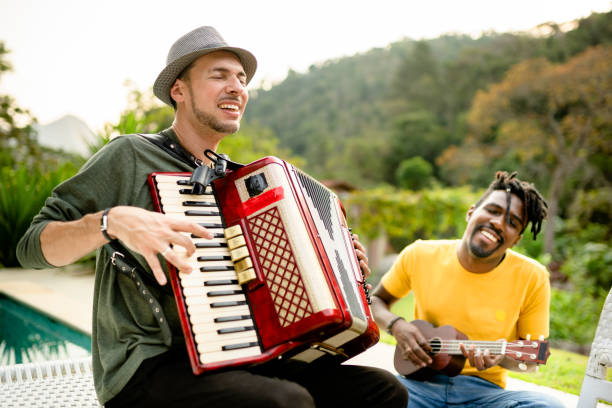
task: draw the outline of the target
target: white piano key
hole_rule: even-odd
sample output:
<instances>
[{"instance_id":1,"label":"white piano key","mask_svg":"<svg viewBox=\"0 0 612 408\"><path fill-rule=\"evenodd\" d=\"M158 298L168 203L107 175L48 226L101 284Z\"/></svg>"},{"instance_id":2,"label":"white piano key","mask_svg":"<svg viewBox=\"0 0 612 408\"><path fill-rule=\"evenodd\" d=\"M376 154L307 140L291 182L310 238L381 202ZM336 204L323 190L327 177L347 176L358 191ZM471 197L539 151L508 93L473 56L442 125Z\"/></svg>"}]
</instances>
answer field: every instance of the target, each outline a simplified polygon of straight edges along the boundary
<instances>
[{"instance_id":1,"label":"white piano key","mask_svg":"<svg viewBox=\"0 0 612 408\"><path fill-rule=\"evenodd\" d=\"M187 307L187 311L190 317L190 320L194 323L202 321L208 321L216 318L217 317L223 317L233 315L250 315L250 310L248 305L242 305L230 307L212 309L207 303L202 305L192 305Z\"/></svg>"},{"instance_id":2,"label":"white piano key","mask_svg":"<svg viewBox=\"0 0 612 408\"><path fill-rule=\"evenodd\" d=\"M218 336L210 335L195 335L194 338L197 345L198 352L203 353L209 353L211 352L222 351L223 346L229 346L237 344L253 342L257 343L258 339L254 331L246 332L235 333L231 335Z\"/></svg>"},{"instance_id":3,"label":"white piano key","mask_svg":"<svg viewBox=\"0 0 612 408\"><path fill-rule=\"evenodd\" d=\"M239 302L246 301L246 298L244 294L239 295L234 295L225 297L221 299L212 297L213 298L195 297L186 297L185 302L188 306L192 305L205 304L211 305L214 310L213 304L220 304L224 302Z\"/></svg>"},{"instance_id":4,"label":"white piano key","mask_svg":"<svg viewBox=\"0 0 612 408\"><path fill-rule=\"evenodd\" d=\"M255 346L253 347L245 348L233 350L225 351L220 351L213 353L208 353L200 354L200 360L202 364L208 364L234 359L250 357L257 356L261 354L261 350L259 346Z\"/></svg>"},{"instance_id":5,"label":"white piano key","mask_svg":"<svg viewBox=\"0 0 612 408\"><path fill-rule=\"evenodd\" d=\"M218 212L219 210L213 197L209 198L202 195L202 198L190 200L187 200L183 198L176 200L168 198L169 199L162 199L161 202L163 207L164 213L183 213L186 211L213 211ZM199 205L195 204L196 203L206 203L206 205ZM190 205L189 206L189 202L190 202L195 203Z\"/></svg>"},{"instance_id":6,"label":"white piano key","mask_svg":"<svg viewBox=\"0 0 612 408\"><path fill-rule=\"evenodd\" d=\"M210 239L209 238L197 237L192 237L190 236L191 241L195 244L202 243L221 243L226 244L227 242L225 238L221 237L214 237ZM207 228L208 231L212 230L209 228ZM206 249L204 248L197 248L200 249ZM214 231L210 231L213 233L214 235Z\"/></svg>"},{"instance_id":7,"label":"white piano key","mask_svg":"<svg viewBox=\"0 0 612 408\"><path fill-rule=\"evenodd\" d=\"M207 295L211 292L226 291L230 290L233 291L242 291L242 286L235 284L234 285L214 286L209 286L187 287L183 289L183 293L185 297L200 296L214 298L218 298L222 299L226 296L211 296Z\"/></svg>"},{"instance_id":8,"label":"white piano key","mask_svg":"<svg viewBox=\"0 0 612 408\"><path fill-rule=\"evenodd\" d=\"M179 273L179 278L181 282L182 286L193 286L198 284L203 286L205 282L210 281L218 280L237 279L235 271L230 271L202 272L195 270L190 274L182 272Z\"/></svg>"},{"instance_id":9,"label":"white piano key","mask_svg":"<svg viewBox=\"0 0 612 408\"><path fill-rule=\"evenodd\" d=\"M219 323L215 322L209 322L197 323L192 325L192 329L193 333L198 334L219 335L217 336L224 337L230 334L224 334L218 333L218 330L226 329L241 328L239 329L245 328L245 332L250 331L251 333L255 333L254 328L249 328L254 326L254 322L250 319L246 319L242 320L239 320Z\"/></svg>"},{"instance_id":10,"label":"white piano key","mask_svg":"<svg viewBox=\"0 0 612 408\"><path fill-rule=\"evenodd\" d=\"M179 216L189 220L196 217L217 217L220 221L220 211L216 208L182 208L173 210L169 210L164 207L164 214L171 216Z\"/></svg>"},{"instance_id":11,"label":"white piano key","mask_svg":"<svg viewBox=\"0 0 612 408\"><path fill-rule=\"evenodd\" d=\"M191 222L200 223L208 223L221 224L222 222L220 216L185 216L184 214L174 213L166 214L169 218L170 217L177 219L186 220Z\"/></svg>"},{"instance_id":12,"label":"white piano key","mask_svg":"<svg viewBox=\"0 0 612 408\"><path fill-rule=\"evenodd\" d=\"M208 194L200 195L196 195L190 194L194 199L185 199L186 194L179 194L174 191L164 191L160 196L161 201L163 206L168 207L195 208L199 208L199 205L189 205L189 202L201 202L212 203L216 205L216 201L214 196ZM186 206L185 202L188 202ZM205 206L201 208L207 208Z\"/></svg>"}]
</instances>

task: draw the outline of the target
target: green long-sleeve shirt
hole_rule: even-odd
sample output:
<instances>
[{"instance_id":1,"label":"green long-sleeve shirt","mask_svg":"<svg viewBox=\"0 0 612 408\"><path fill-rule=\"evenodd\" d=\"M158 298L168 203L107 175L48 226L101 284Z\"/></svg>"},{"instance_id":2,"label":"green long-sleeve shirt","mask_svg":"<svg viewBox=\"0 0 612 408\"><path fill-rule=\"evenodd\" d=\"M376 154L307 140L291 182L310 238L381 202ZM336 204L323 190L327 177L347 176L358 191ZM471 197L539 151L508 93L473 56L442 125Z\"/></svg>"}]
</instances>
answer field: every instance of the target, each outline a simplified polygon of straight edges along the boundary
<instances>
[{"instance_id":1,"label":"green long-sleeve shirt","mask_svg":"<svg viewBox=\"0 0 612 408\"><path fill-rule=\"evenodd\" d=\"M173 157L139 135L128 135L115 138L89 160L75 176L57 186L19 243L16 254L24 268L53 268L44 258L40 244L40 233L49 222L77 220L86 214L100 211L113 206L125 205L154 210L147 179L149 174L156 171L193 171L188 164ZM143 360L165 352L172 346L182 346L183 342L175 301L171 293L153 283L148 287L161 304L172 332L172 338L162 332L149 307L142 298L136 295L136 287L133 281L117 272L111 263L108 251L100 248L97 253L93 306L92 350L93 370L97 395L102 405L114 397L127 383ZM153 274L142 256L133 254L147 273ZM176 136L170 129L163 132L178 144Z\"/></svg>"}]
</instances>

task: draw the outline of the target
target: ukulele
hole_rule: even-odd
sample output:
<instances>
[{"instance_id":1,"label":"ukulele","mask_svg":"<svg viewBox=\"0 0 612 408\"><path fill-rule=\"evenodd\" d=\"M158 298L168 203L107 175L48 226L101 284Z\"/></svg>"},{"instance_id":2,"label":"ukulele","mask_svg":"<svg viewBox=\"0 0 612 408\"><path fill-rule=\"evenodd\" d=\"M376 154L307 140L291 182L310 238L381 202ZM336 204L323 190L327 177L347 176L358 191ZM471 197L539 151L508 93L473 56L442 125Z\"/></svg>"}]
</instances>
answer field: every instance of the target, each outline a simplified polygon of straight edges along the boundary
<instances>
[{"instance_id":1,"label":"ukulele","mask_svg":"<svg viewBox=\"0 0 612 408\"><path fill-rule=\"evenodd\" d=\"M428 340L431 350L429 354L432 359L432 363L422 368L416 365L410 360L403 359L401 350L396 346L394 357L394 365L397 372L409 378L422 381L430 378L437 373L441 373L450 377L458 375L464 367L466 358L462 353L459 345L463 343L467 350L472 346L482 349L488 349L491 355L504 355L521 362L520 368L526 369L524 362L534 362L538 364L545 364L550 353L547 341L541 340L535 341L527 339L510 342L504 341L469 341L467 336L450 325L435 327L431 324L423 320L415 320L410 323L415 324Z\"/></svg>"}]
</instances>

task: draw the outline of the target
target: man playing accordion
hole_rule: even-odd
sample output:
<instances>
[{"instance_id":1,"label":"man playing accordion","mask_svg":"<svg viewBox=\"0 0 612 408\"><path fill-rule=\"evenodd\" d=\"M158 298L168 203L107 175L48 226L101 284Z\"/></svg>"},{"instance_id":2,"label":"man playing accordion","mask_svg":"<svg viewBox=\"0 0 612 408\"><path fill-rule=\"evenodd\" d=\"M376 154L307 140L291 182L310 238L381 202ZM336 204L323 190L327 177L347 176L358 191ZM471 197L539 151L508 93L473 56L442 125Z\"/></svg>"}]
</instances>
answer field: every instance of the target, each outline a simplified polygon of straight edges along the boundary
<instances>
[{"instance_id":1,"label":"man playing accordion","mask_svg":"<svg viewBox=\"0 0 612 408\"><path fill-rule=\"evenodd\" d=\"M247 85L256 71L256 60L250 52L228 45L213 27L200 27L183 36L171 47L166 66L159 75L154 86L155 95L176 110L172 127L160 133L167 150L138 135L126 135L114 138L85 164L75 176L57 186L18 245L18 257L23 266L29 268L46 268L66 265L97 249L93 313L92 357L96 390L100 403L112 408L121 406L206 407L218 406L235 407L394 406L407 406L407 392L389 372L375 368L335 364L307 364L287 359L278 359L262 364L206 373L198 376L192 374L181 330L176 304L169 286L164 259L183 273L189 273L192 267L187 259L196 249L189 235L209 239L214 238L207 229L197 223L170 217L155 211L147 183L148 174L155 172L193 172L194 165L208 165L210 161L203 153L208 149L215 151L222 138L237 131L248 99ZM126 253L150 279L143 293L137 293L137 285L115 265L122 260L111 257L113 252L103 249L110 241L120 242ZM364 247L356 240L355 247L364 275L369 274ZM156 302L153 308L147 304L148 297Z\"/></svg>"}]
</instances>

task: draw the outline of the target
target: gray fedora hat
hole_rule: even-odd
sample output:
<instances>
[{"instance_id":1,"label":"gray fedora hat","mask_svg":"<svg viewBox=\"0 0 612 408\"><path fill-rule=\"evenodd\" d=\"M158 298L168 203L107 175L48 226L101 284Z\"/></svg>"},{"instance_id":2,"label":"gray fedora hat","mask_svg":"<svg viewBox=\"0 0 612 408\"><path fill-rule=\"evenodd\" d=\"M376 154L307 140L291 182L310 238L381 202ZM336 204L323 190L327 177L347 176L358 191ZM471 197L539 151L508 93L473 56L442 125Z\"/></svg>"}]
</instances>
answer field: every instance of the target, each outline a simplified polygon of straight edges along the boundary
<instances>
[{"instance_id":1,"label":"gray fedora hat","mask_svg":"<svg viewBox=\"0 0 612 408\"><path fill-rule=\"evenodd\" d=\"M171 47L167 57L167 65L158 76L154 84L153 90L155 95L166 104L172 106L172 101L170 95L170 89L178 76L182 71L200 56L216 51L229 51L237 55L240 60L246 74L246 79L247 83L251 80L256 71L257 63L256 58L247 50L240 48L229 46L215 28L208 26L202 26L186 34L177 40Z\"/></svg>"}]
</instances>

